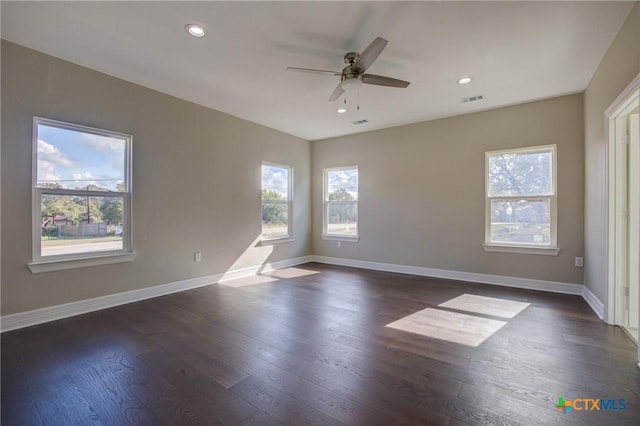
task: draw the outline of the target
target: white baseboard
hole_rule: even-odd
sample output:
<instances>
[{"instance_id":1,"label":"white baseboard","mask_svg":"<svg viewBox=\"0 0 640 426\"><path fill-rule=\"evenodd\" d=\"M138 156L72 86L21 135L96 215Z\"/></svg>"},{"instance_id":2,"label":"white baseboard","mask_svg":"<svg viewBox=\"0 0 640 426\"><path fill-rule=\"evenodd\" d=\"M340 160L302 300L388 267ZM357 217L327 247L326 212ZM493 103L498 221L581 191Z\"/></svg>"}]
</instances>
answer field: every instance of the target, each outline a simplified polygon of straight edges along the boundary
<instances>
[{"instance_id":1,"label":"white baseboard","mask_svg":"<svg viewBox=\"0 0 640 426\"><path fill-rule=\"evenodd\" d=\"M604 305L589 289L580 284L567 283L474 273L375 262L311 255L226 272L217 274L170 283L59 305L13 314L0 317L0 333L86 313L191 289L229 280L307 263L311 261L321 263L372 270L391 272L480 283L582 296L600 319L604 318Z\"/></svg>"},{"instance_id":2,"label":"white baseboard","mask_svg":"<svg viewBox=\"0 0 640 426\"><path fill-rule=\"evenodd\" d=\"M576 295L583 295L583 284L577 284L512 277L465 272L412 266L382 263L321 256L312 256L314 262L381 271L392 272L462 281L497 285L510 287Z\"/></svg>"},{"instance_id":3,"label":"white baseboard","mask_svg":"<svg viewBox=\"0 0 640 426\"><path fill-rule=\"evenodd\" d=\"M585 285L577 284L530 279L474 273L419 267L339 258L311 255L313 262L381 271L411 274L415 275L449 279L527 289L582 296L597 316L602 320L604 319L604 305Z\"/></svg>"},{"instance_id":4,"label":"white baseboard","mask_svg":"<svg viewBox=\"0 0 640 426\"><path fill-rule=\"evenodd\" d=\"M4 316L0 317L0 332L4 332L52 321L112 307L161 296L209 285L223 281L288 267L310 262L312 256L305 256L272 263L200 277L124 292L29 311Z\"/></svg>"},{"instance_id":5,"label":"white baseboard","mask_svg":"<svg viewBox=\"0 0 640 426\"><path fill-rule=\"evenodd\" d=\"M600 319L604 321L604 304L585 286L583 286L582 296L587 303Z\"/></svg>"}]
</instances>

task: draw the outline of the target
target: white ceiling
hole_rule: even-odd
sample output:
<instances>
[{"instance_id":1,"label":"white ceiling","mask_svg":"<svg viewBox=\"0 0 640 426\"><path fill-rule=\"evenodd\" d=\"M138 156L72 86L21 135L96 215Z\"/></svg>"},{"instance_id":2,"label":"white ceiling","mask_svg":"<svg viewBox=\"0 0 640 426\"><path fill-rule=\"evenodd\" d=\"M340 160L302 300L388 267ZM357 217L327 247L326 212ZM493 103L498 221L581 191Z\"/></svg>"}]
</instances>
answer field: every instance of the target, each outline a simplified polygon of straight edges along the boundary
<instances>
[{"instance_id":1,"label":"white ceiling","mask_svg":"<svg viewBox=\"0 0 640 426\"><path fill-rule=\"evenodd\" d=\"M634 2L214 2L1 2L2 38L132 82L310 140L314 140L456 115L583 91L630 10ZM360 112L335 113L343 99L333 103L326 102L340 77L284 71L287 66L337 70L344 68L343 55L348 51L361 51L379 35L390 42L368 72L411 81L407 89L363 85L359 92ZM198 40L185 34L185 24L202 23L208 30L207 36ZM470 74L474 80L468 87L456 85L457 77ZM462 103L460 98L482 94L485 100L474 103ZM365 124L351 124L358 119L370 120Z\"/></svg>"}]
</instances>

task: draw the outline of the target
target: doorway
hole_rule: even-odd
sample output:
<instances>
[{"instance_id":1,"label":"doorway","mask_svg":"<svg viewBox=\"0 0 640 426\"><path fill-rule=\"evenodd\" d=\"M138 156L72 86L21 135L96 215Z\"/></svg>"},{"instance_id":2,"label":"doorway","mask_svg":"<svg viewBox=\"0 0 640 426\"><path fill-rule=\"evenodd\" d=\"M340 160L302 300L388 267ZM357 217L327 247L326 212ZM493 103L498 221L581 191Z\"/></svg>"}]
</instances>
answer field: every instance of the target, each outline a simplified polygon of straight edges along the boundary
<instances>
[{"instance_id":1,"label":"doorway","mask_svg":"<svg viewBox=\"0 0 640 426\"><path fill-rule=\"evenodd\" d=\"M639 74L605 112L608 142L608 167L609 221L608 300L607 322L620 326L638 346L638 332L640 316L640 161L640 76Z\"/></svg>"}]
</instances>

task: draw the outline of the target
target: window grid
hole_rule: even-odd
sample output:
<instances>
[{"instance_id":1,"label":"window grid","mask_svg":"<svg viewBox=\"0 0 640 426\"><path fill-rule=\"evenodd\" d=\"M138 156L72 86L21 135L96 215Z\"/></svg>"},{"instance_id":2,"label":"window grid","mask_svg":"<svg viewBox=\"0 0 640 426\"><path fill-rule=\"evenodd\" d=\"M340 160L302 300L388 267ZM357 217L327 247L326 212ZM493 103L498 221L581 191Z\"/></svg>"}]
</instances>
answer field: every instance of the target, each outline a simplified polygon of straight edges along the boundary
<instances>
[{"instance_id":1,"label":"window grid","mask_svg":"<svg viewBox=\"0 0 640 426\"><path fill-rule=\"evenodd\" d=\"M34 271L33 265L62 263L82 267L83 263L71 262L100 258L103 263L108 263L107 257L133 254L131 220L131 149L132 137L125 134L42 118L34 116L33 127L33 148L32 203L33 225L32 262L28 265ZM78 140L87 139L98 145L107 141L116 142L115 146L108 148L119 152L118 143L122 144L122 151L115 154L122 157L119 166L123 176L101 179L97 177L77 176L70 178L61 175L60 170L54 170L52 164L66 172L73 166L85 166L86 154L82 154L82 147L62 136L58 136L59 143L74 146L79 153L73 161L65 156L61 150L40 138L46 132L65 132ZM74 210L87 214L82 219L66 217L62 212ZM110 212L105 203L114 203L120 207ZM114 223L108 223L103 220L103 215L115 219ZM46 166L51 177L40 175ZM73 207L56 204L64 200ZM56 161L51 162L51 153L58 157ZM66 269L68 267L53 267L49 270ZM114 235L108 242L106 237L109 233ZM47 246L43 248L43 238L46 239ZM78 187L87 183L86 190ZM99 187L111 184L113 188ZM104 208L98 209L97 203ZM98 151L106 147L101 145Z\"/></svg>"},{"instance_id":2,"label":"window grid","mask_svg":"<svg viewBox=\"0 0 640 426\"><path fill-rule=\"evenodd\" d=\"M328 238L336 238L355 239L359 238L358 223L358 200L359 196L358 177L358 166L347 166L345 167L328 168L323 170L323 237Z\"/></svg>"},{"instance_id":3,"label":"window grid","mask_svg":"<svg viewBox=\"0 0 640 426\"><path fill-rule=\"evenodd\" d=\"M293 237L292 215L293 207L293 169L291 166L269 162L262 162L261 173L261 213L262 217L261 240L265 241L270 240L287 239Z\"/></svg>"},{"instance_id":4,"label":"window grid","mask_svg":"<svg viewBox=\"0 0 640 426\"><path fill-rule=\"evenodd\" d=\"M486 173L485 245L494 246L532 248L557 248L557 239L556 148L555 144L526 148L487 152L485 161ZM497 161L490 160L509 158L512 162L508 165L496 166ZM524 164L518 167L520 159ZM527 160L533 164L526 164Z\"/></svg>"}]
</instances>

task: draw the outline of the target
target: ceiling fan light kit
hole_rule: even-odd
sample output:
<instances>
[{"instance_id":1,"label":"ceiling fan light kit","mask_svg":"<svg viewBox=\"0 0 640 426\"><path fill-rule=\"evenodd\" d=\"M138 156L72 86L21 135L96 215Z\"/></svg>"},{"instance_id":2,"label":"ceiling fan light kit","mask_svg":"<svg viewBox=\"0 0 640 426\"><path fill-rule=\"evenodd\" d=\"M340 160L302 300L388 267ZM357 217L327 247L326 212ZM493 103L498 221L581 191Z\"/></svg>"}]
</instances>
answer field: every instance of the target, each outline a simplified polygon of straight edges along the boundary
<instances>
[{"instance_id":1,"label":"ceiling fan light kit","mask_svg":"<svg viewBox=\"0 0 640 426\"><path fill-rule=\"evenodd\" d=\"M329 102L333 102L346 92L359 89L362 84L369 84L388 87L405 88L410 84L410 82L384 76L369 74L364 73L371 66L381 53L386 46L388 41L378 36L361 54L354 52L349 52L344 55L344 62L348 64L341 72L303 68L288 67L287 70L292 71L307 72L320 74L340 76L340 81L329 98Z\"/></svg>"},{"instance_id":2,"label":"ceiling fan light kit","mask_svg":"<svg viewBox=\"0 0 640 426\"><path fill-rule=\"evenodd\" d=\"M341 87L346 91L355 90L359 88L362 84L362 76L360 75L354 75L346 77L341 81Z\"/></svg>"}]
</instances>

